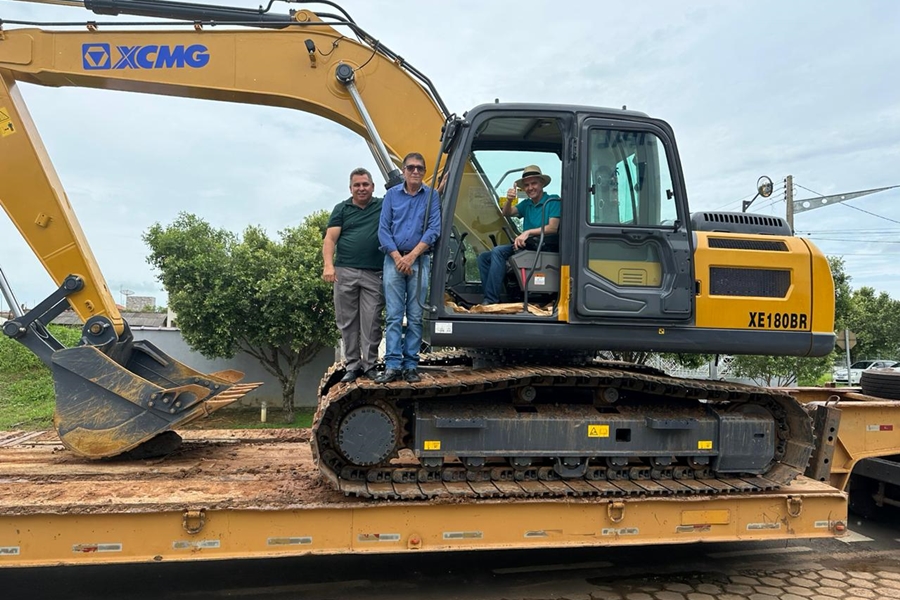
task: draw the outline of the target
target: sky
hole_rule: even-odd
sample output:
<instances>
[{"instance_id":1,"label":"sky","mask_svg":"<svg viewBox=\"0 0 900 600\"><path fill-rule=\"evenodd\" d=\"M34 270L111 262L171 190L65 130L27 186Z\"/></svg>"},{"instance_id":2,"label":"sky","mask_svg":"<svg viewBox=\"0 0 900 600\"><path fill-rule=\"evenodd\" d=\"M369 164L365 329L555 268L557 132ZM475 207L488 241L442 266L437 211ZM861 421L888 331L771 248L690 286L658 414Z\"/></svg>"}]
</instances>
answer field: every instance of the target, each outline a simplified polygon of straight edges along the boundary
<instances>
[{"instance_id":1,"label":"sky","mask_svg":"<svg viewBox=\"0 0 900 600\"><path fill-rule=\"evenodd\" d=\"M672 2L668 0L623 3L455 0L442 2L342 1L357 23L429 77L453 113L493 100L627 107L668 121L674 128L681 155L691 210L741 210L741 201L753 197L758 177L766 175L776 183L772 198L755 200L751 211L784 216L783 179L792 174L797 199L900 184L900 58L896 38L900 4L891 0L840 2L828 0ZM347 176L358 165L379 173L362 137L322 118L293 110L98 90L19 85L111 291L122 304L125 290L166 303L166 295L146 259L149 251L140 236L154 223L170 224L180 211L193 212L213 225L239 233L249 225L260 225L273 236L316 210L328 209L348 196ZM870 286L900 300L900 188L796 215L795 230L831 256L842 256L853 287ZM0 264L20 302L33 306L56 288L7 217L0 213ZM82 9L0 0L0 18L7 20L68 21L109 20ZM219 0L219 4L256 8L257 1ZM276 2L274 11L286 12L291 6Z\"/></svg>"}]
</instances>

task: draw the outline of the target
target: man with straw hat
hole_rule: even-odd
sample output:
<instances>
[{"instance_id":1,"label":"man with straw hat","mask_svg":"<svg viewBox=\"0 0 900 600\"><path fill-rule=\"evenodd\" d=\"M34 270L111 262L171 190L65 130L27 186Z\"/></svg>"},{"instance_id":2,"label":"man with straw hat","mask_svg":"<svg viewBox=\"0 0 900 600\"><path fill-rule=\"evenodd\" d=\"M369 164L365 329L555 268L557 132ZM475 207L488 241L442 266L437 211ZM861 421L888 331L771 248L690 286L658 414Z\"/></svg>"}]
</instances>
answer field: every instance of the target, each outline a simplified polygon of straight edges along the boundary
<instances>
[{"instance_id":1,"label":"man with straw hat","mask_svg":"<svg viewBox=\"0 0 900 600\"><path fill-rule=\"evenodd\" d=\"M499 302L506 270L506 262L515 251L524 249L528 238L540 236L542 227L545 235L558 233L560 218L560 196L545 194L544 189L551 181L551 177L543 173L538 165L529 165L523 169L522 177L516 181L514 187L508 190L506 200L500 211L507 217L523 217L523 231L514 239L512 244L500 245L478 255L477 260L482 283L484 296L482 304L495 304ZM516 188L524 190L528 198L514 206L511 201L516 198Z\"/></svg>"}]
</instances>

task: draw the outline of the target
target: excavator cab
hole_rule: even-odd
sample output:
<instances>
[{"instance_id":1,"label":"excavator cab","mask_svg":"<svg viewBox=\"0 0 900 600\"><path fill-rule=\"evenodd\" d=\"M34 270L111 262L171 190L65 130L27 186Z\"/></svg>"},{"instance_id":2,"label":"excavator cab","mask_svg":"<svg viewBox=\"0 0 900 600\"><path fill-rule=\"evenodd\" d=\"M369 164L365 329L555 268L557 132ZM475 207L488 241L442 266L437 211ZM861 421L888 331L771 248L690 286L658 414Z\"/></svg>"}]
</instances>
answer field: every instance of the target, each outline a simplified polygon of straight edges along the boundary
<instances>
[{"instance_id":1,"label":"excavator cab","mask_svg":"<svg viewBox=\"0 0 900 600\"><path fill-rule=\"evenodd\" d=\"M431 345L499 350L525 347L555 351L643 351L765 354L819 356L831 351L833 314L827 297L833 289L826 259L816 248L795 236L782 218L738 213L690 213L674 133L667 123L635 111L574 106L496 103L471 109L457 126L444 200L445 243L436 251L436 265L448 264L454 268L443 289L432 286ZM518 179L522 165L534 164L552 178L545 191L561 196L558 249L541 240L541 247L512 258L501 301L506 310L488 310L479 306L485 289L476 265L477 255L512 241L520 229L515 219L496 220L507 186L497 184L507 173Z\"/></svg>"},{"instance_id":2,"label":"excavator cab","mask_svg":"<svg viewBox=\"0 0 900 600\"><path fill-rule=\"evenodd\" d=\"M507 217L497 221L498 208L506 202L507 191L522 176L523 165L536 165L549 179L543 190L549 200L541 203L542 209L555 204L558 212L562 178L562 126L553 118L523 117L493 119L483 122L473 141L465 150L466 162L472 167L464 171L456 197L466 199L456 202L451 233L451 276L447 281L446 291L457 310L465 311L485 300L484 285L477 264L479 255L496 247L510 244L523 228L522 216ZM559 233L549 232L529 239L525 248L517 250L507 259L506 272L500 293L500 310L507 314L516 313L516 305L522 305L528 295L530 303L538 302L552 312L559 290ZM531 201L520 188L513 205Z\"/></svg>"},{"instance_id":3,"label":"excavator cab","mask_svg":"<svg viewBox=\"0 0 900 600\"><path fill-rule=\"evenodd\" d=\"M490 230L494 223L478 214L505 202L505 187L492 184L496 173L502 173L511 164L535 164L551 178L543 192L559 198L560 232L528 239L533 246L510 257L510 272L502 301L522 304L521 310L506 311L510 318L559 318L559 308L572 309L568 322L592 321L599 317L648 321L685 322L693 313L692 277L690 265L691 245L684 194L675 192L680 180L673 179L666 148L675 145L665 129L643 115L627 112L616 115L619 125L591 116L574 107L569 112L556 107L543 112L533 107L491 105L468 112L468 139L459 145L476 172L463 171L453 206L453 222L471 224L465 252L467 274L478 275L469 265L480 253L510 242L520 231L521 219L509 217L501 230ZM466 286L449 286L448 295L469 304L477 303L472 284L485 284L469 277ZM523 297L542 300L549 310L537 311ZM479 192L494 187L498 197L487 197ZM647 121L643 129L634 121ZM522 169L512 171L517 178Z\"/></svg>"}]
</instances>

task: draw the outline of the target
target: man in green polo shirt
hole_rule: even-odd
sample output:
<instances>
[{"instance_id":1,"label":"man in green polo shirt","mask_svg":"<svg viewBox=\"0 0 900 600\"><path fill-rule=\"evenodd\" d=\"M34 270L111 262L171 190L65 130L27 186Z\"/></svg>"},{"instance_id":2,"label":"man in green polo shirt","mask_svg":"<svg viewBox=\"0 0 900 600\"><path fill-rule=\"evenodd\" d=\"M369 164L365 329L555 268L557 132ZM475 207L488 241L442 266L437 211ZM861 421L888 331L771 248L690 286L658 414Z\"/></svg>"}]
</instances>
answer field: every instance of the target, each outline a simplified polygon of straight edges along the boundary
<instances>
[{"instance_id":1,"label":"man in green polo shirt","mask_svg":"<svg viewBox=\"0 0 900 600\"><path fill-rule=\"evenodd\" d=\"M342 382L351 383L361 376L374 377L379 345L382 337L382 310L384 306L382 275L384 256L379 247L378 231L383 199L373 197L374 185L371 174L366 169L356 168L350 175L350 198L336 205L329 220L323 244L323 279L334 284L334 296L336 323L341 333L346 369Z\"/></svg>"}]
</instances>

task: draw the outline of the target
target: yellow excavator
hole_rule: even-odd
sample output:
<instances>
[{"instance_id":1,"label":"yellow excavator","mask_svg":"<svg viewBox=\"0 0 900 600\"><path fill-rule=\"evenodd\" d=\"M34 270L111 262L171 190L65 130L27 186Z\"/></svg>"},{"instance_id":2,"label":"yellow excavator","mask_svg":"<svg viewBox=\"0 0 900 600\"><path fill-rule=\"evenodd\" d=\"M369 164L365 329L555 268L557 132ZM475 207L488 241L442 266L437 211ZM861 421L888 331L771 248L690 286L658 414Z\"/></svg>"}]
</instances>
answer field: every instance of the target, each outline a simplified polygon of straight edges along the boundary
<instances>
[{"instance_id":1,"label":"yellow excavator","mask_svg":"<svg viewBox=\"0 0 900 600\"><path fill-rule=\"evenodd\" d=\"M451 114L429 80L330 1L331 12L239 8L158 0L88 0L73 3L101 14L170 19L161 29L159 21L52 23L4 21L0 37L0 203L59 287L45 302L4 324L4 332L27 346L53 369L57 398L56 424L62 443L79 455L97 459L130 451L163 452L178 440L175 428L232 402L250 389L235 372L203 374L182 365L148 342L134 340L116 307L17 88L20 82L49 86L79 86L284 107L318 114L362 135L389 185L399 182L398 159L413 150L436 158L434 174L444 174L441 239L433 249L433 277L426 305L426 336L435 352L425 355L423 382L380 385L366 379L343 385L339 365L323 378L312 443L319 470L338 490L364 497L614 495L626 490L659 495L753 491L786 485L806 468L815 443L811 419L797 401L778 391L713 381L678 379L649 367L597 359L598 350L822 356L833 350L834 288L826 257L779 218L742 213L690 212L674 133L667 123L636 111L569 105L492 103ZM547 190L562 197L559 236L540 235L535 246L511 257L500 310L485 309L476 255L515 238L520 223L501 214L497 197L525 165L537 165L551 178ZM46 323L69 306L85 321L80 345L66 349L47 332Z\"/></svg>"}]
</instances>

